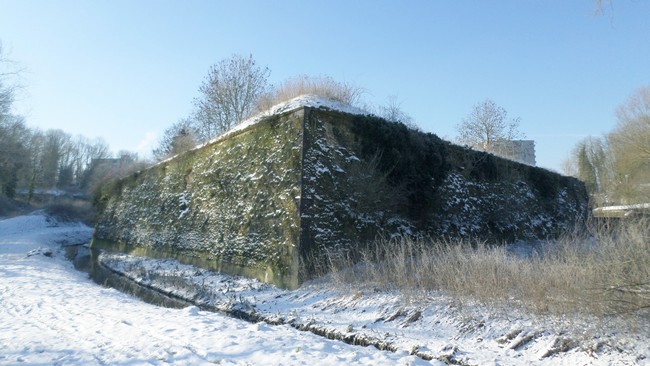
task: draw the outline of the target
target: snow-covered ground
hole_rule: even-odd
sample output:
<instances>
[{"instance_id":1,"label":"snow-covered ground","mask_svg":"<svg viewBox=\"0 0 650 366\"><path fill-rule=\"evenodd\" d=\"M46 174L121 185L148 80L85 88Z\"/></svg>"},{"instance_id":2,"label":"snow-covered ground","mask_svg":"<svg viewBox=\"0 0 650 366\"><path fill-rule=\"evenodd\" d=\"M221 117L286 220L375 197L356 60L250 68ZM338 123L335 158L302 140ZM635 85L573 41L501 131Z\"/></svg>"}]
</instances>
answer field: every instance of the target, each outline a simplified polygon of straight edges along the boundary
<instances>
[{"instance_id":1,"label":"snow-covered ground","mask_svg":"<svg viewBox=\"0 0 650 366\"><path fill-rule=\"evenodd\" d=\"M77 272L65 256L60 244L76 244L89 241L91 229L84 226L50 222L42 213L0 221L0 364L63 365L111 365L122 364L135 365L158 364L198 365L202 364L301 365L333 365L424 364L422 360L407 354L380 351L372 347L355 347L339 341L328 340L313 334L296 330L288 326L271 326L264 323L253 324L227 317L221 314L203 311L193 306L178 310L154 306L109 288L104 288L92 282L85 273Z\"/></svg>"},{"instance_id":2,"label":"snow-covered ground","mask_svg":"<svg viewBox=\"0 0 650 366\"><path fill-rule=\"evenodd\" d=\"M623 319L598 319L582 315L571 317L545 316L532 316L516 309L488 306L437 294L406 296L367 288L355 288L318 282L307 284L294 291L282 290L255 280L224 275L195 268L170 259L164 260L105 253L100 256L100 262L106 267L143 285L175 297L191 300L200 306L245 316L273 324L284 324L358 344L373 344L380 348L415 354L422 359L460 365L627 365L650 364L650 351L648 323L631 326Z\"/></svg>"},{"instance_id":3,"label":"snow-covered ground","mask_svg":"<svg viewBox=\"0 0 650 366\"><path fill-rule=\"evenodd\" d=\"M633 329L615 320L604 322L582 317L569 318L535 317L512 310L499 310L439 295L406 299L400 295L366 289L336 288L320 283L308 284L295 291L282 290L256 281L217 274L184 265L172 260L156 260L118 255L103 255L100 261L114 270L143 284L177 296L190 299L204 306L255 318L257 322L247 322L191 306L181 309L169 309L148 304L112 289L96 285L66 259L62 246L89 242L91 229L82 225L61 223L50 220L42 213L0 221L0 364L62 365L125 364L134 365L147 364L356 365L409 365L432 364L491 365L650 365L650 337L643 325ZM355 346L314 334L344 339L349 342L374 344L394 351L381 351L374 347Z\"/></svg>"}]
</instances>

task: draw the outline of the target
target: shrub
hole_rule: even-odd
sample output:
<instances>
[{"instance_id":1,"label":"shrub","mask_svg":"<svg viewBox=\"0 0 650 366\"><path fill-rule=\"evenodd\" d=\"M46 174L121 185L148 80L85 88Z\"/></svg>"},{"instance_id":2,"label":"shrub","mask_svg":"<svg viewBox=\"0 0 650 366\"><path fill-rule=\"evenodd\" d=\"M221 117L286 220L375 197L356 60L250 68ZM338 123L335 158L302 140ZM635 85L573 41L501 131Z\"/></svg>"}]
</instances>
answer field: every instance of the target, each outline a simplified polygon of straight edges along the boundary
<instances>
[{"instance_id":1,"label":"shrub","mask_svg":"<svg viewBox=\"0 0 650 366\"><path fill-rule=\"evenodd\" d=\"M614 228L613 232L607 235L597 234L598 243L596 247L598 253L594 254L596 266L596 282L594 288L598 293L608 312L635 312L639 310L650 310L650 221L642 218L624 224Z\"/></svg>"}]
</instances>

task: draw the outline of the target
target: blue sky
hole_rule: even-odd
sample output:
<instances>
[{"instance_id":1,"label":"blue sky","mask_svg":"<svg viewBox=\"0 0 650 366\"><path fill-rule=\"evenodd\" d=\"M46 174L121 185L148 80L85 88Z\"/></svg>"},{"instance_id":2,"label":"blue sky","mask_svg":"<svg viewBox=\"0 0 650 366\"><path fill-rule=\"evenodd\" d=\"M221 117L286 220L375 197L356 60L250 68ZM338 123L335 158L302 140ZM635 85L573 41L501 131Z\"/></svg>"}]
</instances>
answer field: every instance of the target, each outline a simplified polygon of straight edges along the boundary
<instances>
[{"instance_id":1,"label":"blue sky","mask_svg":"<svg viewBox=\"0 0 650 366\"><path fill-rule=\"evenodd\" d=\"M165 128L191 112L193 99L210 65L235 53L252 54L259 64L271 68L270 82L277 84L290 77L300 75L325 75L366 88L365 101L380 105L394 94L421 129L451 140L456 136L456 126L477 103L489 97L521 121L520 130L536 142L538 165L558 171L576 143L584 137L604 134L616 126L615 109L637 89L650 84L650 0L614 0L601 17L594 15L594 0L430 1L386 1L372 0L340 1L197 1L138 1L122 0L72 1L0 0L0 36L6 55L24 68L21 93L15 111L26 116L27 125L44 129L57 128L91 138L103 136L114 152L123 149L147 153Z\"/></svg>"}]
</instances>

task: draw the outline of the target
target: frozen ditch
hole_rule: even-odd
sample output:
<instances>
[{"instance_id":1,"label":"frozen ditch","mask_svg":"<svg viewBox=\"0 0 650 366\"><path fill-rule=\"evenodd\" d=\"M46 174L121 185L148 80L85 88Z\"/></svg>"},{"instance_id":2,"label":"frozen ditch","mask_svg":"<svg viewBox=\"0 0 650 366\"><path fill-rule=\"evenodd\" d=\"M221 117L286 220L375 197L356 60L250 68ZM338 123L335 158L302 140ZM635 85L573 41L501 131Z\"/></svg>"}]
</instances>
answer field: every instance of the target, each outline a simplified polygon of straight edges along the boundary
<instances>
[{"instance_id":1,"label":"frozen ditch","mask_svg":"<svg viewBox=\"0 0 650 366\"><path fill-rule=\"evenodd\" d=\"M143 285L131 280L126 277L99 264L97 260L100 251L91 250L85 243L84 245L66 246L66 257L73 262L75 269L87 273L90 279L100 285L113 288L127 294L134 296L147 303L159 306L177 309L181 309L194 304L178 297L168 296L158 290Z\"/></svg>"},{"instance_id":2,"label":"frozen ditch","mask_svg":"<svg viewBox=\"0 0 650 366\"><path fill-rule=\"evenodd\" d=\"M258 281L244 278L236 278L207 271L188 265L181 264L174 260L164 260L130 256L122 253L109 253L104 250L93 250L84 245L67 247L66 254L78 270L88 273L90 278L98 284L114 288L154 305L179 309L194 305L203 310L222 313L231 317L253 323L264 322L270 325L288 325L300 331L306 331L333 340L338 340L354 346L373 346L379 350L397 352L399 348L384 340L350 332L341 332L306 323L294 316L284 317L278 313L274 314L256 312L256 306L250 302L251 291L273 291L273 297L282 298L284 291ZM433 356L415 351L412 354L425 360L432 360Z\"/></svg>"}]
</instances>

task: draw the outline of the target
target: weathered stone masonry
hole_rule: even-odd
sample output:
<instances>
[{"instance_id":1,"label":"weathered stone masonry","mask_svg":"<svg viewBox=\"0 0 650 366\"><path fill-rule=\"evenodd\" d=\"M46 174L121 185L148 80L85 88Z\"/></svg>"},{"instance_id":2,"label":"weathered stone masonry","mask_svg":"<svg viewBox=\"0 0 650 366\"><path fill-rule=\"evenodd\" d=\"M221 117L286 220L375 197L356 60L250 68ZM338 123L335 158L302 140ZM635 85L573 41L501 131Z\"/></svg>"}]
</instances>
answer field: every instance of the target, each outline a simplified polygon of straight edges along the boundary
<instances>
[{"instance_id":1,"label":"weathered stone masonry","mask_svg":"<svg viewBox=\"0 0 650 366\"><path fill-rule=\"evenodd\" d=\"M402 125L368 116L349 114L324 108L302 107L282 114L267 117L258 123L203 147L106 186L99 198L100 213L93 245L118 246L131 250L194 259L200 264L235 274L245 274L292 289L308 276L314 260L319 261L325 249L351 250L375 240L377 236L416 235L453 238L460 237L499 241L551 237L585 218L587 198L584 186L577 180L450 144L433 135L411 130Z\"/></svg>"}]
</instances>

